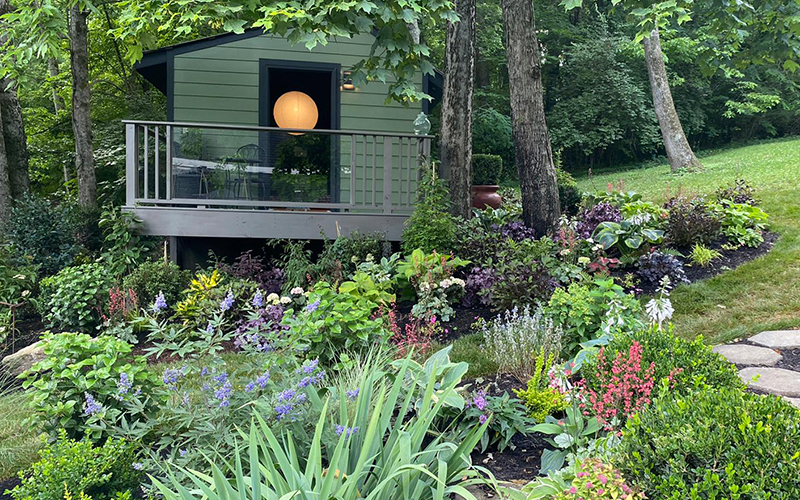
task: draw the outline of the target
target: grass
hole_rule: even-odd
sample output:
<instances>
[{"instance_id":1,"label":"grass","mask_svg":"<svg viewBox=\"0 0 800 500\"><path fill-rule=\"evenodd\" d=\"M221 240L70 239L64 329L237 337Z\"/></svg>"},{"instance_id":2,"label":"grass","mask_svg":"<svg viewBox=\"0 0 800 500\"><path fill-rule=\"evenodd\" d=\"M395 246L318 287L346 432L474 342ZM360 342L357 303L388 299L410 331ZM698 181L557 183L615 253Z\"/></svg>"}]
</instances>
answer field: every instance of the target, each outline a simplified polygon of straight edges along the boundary
<instances>
[{"instance_id":1,"label":"grass","mask_svg":"<svg viewBox=\"0 0 800 500\"><path fill-rule=\"evenodd\" d=\"M770 216L771 229L780 233L780 238L770 253L716 277L689 285L682 285L673 292L672 299L676 312L674 318L678 333L686 337L704 336L707 343L714 344L749 336L764 330L800 327L800 139L766 142L705 155L702 161L706 171L671 175L668 165L652 166L648 168L606 171L576 178L583 191L605 190L610 182L619 189L638 191L645 199L661 203L674 194L712 194L718 187L732 183L738 177L743 177L755 187L764 209Z\"/></svg>"},{"instance_id":2,"label":"grass","mask_svg":"<svg viewBox=\"0 0 800 500\"><path fill-rule=\"evenodd\" d=\"M18 471L26 468L38 459L37 452L41 443L38 430L28 425L23 425L23 421L28 415L28 411L21 411L27 403L27 395L21 391L0 393L0 481L6 480L16 475Z\"/></svg>"}]
</instances>

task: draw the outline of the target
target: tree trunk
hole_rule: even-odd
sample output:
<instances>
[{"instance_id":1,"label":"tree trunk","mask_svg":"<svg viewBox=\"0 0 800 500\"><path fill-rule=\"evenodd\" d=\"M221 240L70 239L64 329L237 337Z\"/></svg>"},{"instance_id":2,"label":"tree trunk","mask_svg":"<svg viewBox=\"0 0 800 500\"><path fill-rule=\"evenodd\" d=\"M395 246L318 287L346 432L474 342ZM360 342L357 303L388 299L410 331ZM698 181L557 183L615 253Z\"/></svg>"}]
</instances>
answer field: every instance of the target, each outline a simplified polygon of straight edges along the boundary
<instances>
[{"instance_id":1,"label":"tree trunk","mask_svg":"<svg viewBox=\"0 0 800 500\"><path fill-rule=\"evenodd\" d=\"M52 88L51 91L55 114L57 114L65 108L65 103L63 98L58 94L58 86L54 80L51 84ZM47 59L49 75L52 78L56 78L60 73L59 64L57 59L52 57Z\"/></svg>"},{"instance_id":2,"label":"tree trunk","mask_svg":"<svg viewBox=\"0 0 800 500\"><path fill-rule=\"evenodd\" d=\"M692 170L703 170L702 166L689 145L674 104L668 80L658 29L654 29L644 40L645 57L653 99L654 108L660 127L667 156L672 172L683 169Z\"/></svg>"},{"instance_id":3,"label":"tree trunk","mask_svg":"<svg viewBox=\"0 0 800 500\"><path fill-rule=\"evenodd\" d=\"M0 88L6 91L0 90L0 108L2 112L4 145L11 191L11 196L15 199L21 198L29 192L29 168L27 142L21 108L15 86L8 89L9 82L0 78Z\"/></svg>"},{"instance_id":4,"label":"tree trunk","mask_svg":"<svg viewBox=\"0 0 800 500\"><path fill-rule=\"evenodd\" d=\"M501 0L508 64L513 141L522 197L523 217L526 225L532 228L538 236L553 232L556 228L561 213L556 174L544 110L543 87L541 78L540 49L535 30L535 17L531 0Z\"/></svg>"},{"instance_id":5,"label":"tree trunk","mask_svg":"<svg viewBox=\"0 0 800 500\"><path fill-rule=\"evenodd\" d=\"M441 114L441 123L440 156L442 167L442 176L449 179L451 198L451 211L455 215L467 218L471 215L472 139L473 96L474 75L476 0L457 0L455 7L461 21L448 24L446 36L446 65Z\"/></svg>"},{"instance_id":6,"label":"tree trunk","mask_svg":"<svg viewBox=\"0 0 800 500\"><path fill-rule=\"evenodd\" d=\"M0 108L0 234L2 231L2 221L5 221L12 202L9 175L9 167L5 145L2 122L2 108Z\"/></svg>"},{"instance_id":7,"label":"tree trunk","mask_svg":"<svg viewBox=\"0 0 800 500\"><path fill-rule=\"evenodd\" d=\"M0 118L2 122L4 149L4 154L6 161L6 174L8 178L11 196L16 199L21 197L29 192L29 172L28 151L22 111L16 88L16 83L7 79L0 78ZM0 0L0 15L10 13L12 8L8 0ZM0 31L0 47L5 41L5 35Z\"/></svg>"},{"instance_id":8,"label":"tree trunk","mask_svg":"<svg viewBox=\"0 0 800 500\"><path fill-rule=\"evenodd\" d=\"M76 151L76 171L78 183L78 200L80 205L86 207L95 207L97 203L97 189L93 158L90 109L90 96L88 58L88 27L87 22L88 12L76 5L70 9L69 31L70 47L70 56L72 79L72 120Z\"/></svg>"}]
</instances>

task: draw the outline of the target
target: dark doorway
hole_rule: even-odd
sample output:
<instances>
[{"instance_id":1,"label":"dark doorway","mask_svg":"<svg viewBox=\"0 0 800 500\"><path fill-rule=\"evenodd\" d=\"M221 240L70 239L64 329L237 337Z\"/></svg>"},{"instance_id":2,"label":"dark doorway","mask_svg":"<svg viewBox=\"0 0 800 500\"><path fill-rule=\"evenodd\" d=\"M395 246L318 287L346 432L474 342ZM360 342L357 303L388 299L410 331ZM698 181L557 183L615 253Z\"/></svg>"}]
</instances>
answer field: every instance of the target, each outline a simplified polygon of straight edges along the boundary
<instances>
[{"instance_id":1,"label":"dark doorway","mask_svg":"<svg viewBox=\"0 0 800 500\"><path fill-rule=\"evenodd\" d=\"M262 133L258 144L265 150L268 164L271 170L271 199L276 201L321 203L338 202L340 170L339 136L327 134L310 134L294 135L278 132ZM318 110L318 119L314 129L339 130L339 93L340 65L268 60L261 60L260 74L259 125L269 127L278 127L272 110L276 101L287 92L300 91L312 98Z\"/></svg>"}]
</instances>

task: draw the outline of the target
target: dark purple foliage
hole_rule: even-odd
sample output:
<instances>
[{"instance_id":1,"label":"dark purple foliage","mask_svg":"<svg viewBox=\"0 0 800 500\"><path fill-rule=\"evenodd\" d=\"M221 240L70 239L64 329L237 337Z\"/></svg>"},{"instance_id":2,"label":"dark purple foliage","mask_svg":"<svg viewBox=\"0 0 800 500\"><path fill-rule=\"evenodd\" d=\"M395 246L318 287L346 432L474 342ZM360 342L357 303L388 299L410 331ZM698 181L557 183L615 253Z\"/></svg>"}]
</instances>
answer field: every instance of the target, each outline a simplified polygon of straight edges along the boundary
<instances>
[{"instance_id":1,"label":"dark purple foliage","mask_svg":"<svg viewBox=\"0 0 800 500\"><path fill-rule=\"evenodd\" d=\"M474 267L465 280L465 294L463 300L463 306L468 307L485 306L487 307L492 305L492 299L491 288L499 279L495 272L489 268Z\"/></svg>"},{"instance_id":2,"label":"dark purple foliage","mask_svg":"<svg viewBox=\"0 0 800 500\"><path fill-rule=\"evenodd\" d=\"M498 310L510 309L515 306L522 306L548 300L558 285L546 269L535 261L530 265L519 262L504 266L502 273L491 289L493 305Z\"/></svg>"},{"instance_id":3,"label":"dark purple foliage","mask_svg":"<svg viewBox=\"0 0 800 500\"><path fill-rule=\"evenodd\" d=\"M264 308L258 310L258 317L240 321L236 331L237 336L234 342L236 346L241 349L247 346L263 352L272 350L271 340L275 337L289 328L281 324L284 313L284 306L277 304L275 305L268 305Z\"/></svg>"},{"instance_id":4,"label":"dark purple foliage","mask_svg":"<svg viewBox=\"0 0 800 500\"><path fill-rule=\"evenodd\" d=\"M688 283L689 281L686 277L682 261L675 256L656 251L643 255L638 260L638 269L637 274L645 281L655 284L659 283L665 275L669 276L672 284Z\"/></svg>"},{"instance_id":5,"label":"dark purple foliage","mask_svg":"<svg viewBox=\"0 0 800 500\"><path fill-rule=\"evenodd\" d=\"M220 270L235 277L252 280L257 283L262 290L267 294L272 293L280 293L286 277L280 268L267 265L263 257L253 255L251 249L237 256L232 265L224 264L219 265Z\"/></svg>"},{"instance_id":6,"label":"dark purple foliage","mask_svg":"<svg viewBox=\"0 0 800 500\"><path fill-rule=\"evenodd\" d=\"M503 239L510 239L516 242L519 242L528 239L535 239L535 231L527 226L521 221L512 221L506 223L499 227L496 224L491 227L494 232L499 232Z\"/></svg>"},{"instance_id":7,"label":"dark purple foliage","mask_svg":"<svg viewBox=\"0 0 800 500\"><path fill-rule=\"evenodd\" d=\"M674 198L668 201L664 207L669 211L668 223L666 233L666 239L672 244L678 247L690 247L697 243L709 244L720 234L721 223L708 206L703 198L698 197L689 199L685 198Z\"/></svg>"},{"instance_id":8,"label":"dark purple foliage","mask_svg":"<svg viewBox=\"0 0 800 500\"><path fill-rule=\"evenodd\" d=\"M584 239L590 238L599 224L603 222L622 222L622 217L620 208L608 202L603 202L583 211L578 217L577 231L579 236Z\"/></svg>"}]
</instances>

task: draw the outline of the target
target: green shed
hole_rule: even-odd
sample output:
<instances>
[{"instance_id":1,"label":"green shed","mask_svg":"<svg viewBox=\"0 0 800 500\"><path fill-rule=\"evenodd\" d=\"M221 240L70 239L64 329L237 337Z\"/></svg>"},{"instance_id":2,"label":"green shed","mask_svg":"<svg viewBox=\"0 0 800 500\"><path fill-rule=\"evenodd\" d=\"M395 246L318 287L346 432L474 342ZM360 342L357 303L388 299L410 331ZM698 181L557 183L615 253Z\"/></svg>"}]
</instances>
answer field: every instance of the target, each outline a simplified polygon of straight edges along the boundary
<instances>
[{"instance_id":1,"label":"green shed","mask_svg":"<svg viewBox=\"0 0 800 500\"><path fill-rule=\"evenodd\" d=\"M259 30L249 30L241 34L227 34L171 46L146 53L135 69L167 96L167 121L126 121L127 174L126 178L127 208L142 218L146 234L177 237L254 238L307 238L334 237L354 231L383 231L390 240L398 240L415 200L419 166L428 160L432 138L413 126L420 112L428 113L441 94L442 74L418 75L419 89L435 97L433 101L407 106L387 100L389 83L370 82L362 87L354 85L349 70L371 53L375 39L370 33L333 41L310 50Z\"/></svg>"}]
</instances>

